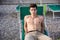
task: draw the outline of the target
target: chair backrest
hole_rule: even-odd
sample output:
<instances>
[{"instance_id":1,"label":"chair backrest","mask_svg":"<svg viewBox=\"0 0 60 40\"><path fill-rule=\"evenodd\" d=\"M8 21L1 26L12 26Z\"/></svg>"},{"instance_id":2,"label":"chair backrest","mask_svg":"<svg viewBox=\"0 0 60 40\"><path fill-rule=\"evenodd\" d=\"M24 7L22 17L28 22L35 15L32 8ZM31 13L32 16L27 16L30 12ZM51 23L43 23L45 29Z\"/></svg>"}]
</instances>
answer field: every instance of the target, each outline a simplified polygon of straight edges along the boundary
<instances>
[{"instance_id":1,"label":"chair backrest","mask_svg":"<svg viewBox=\"0 0 60 40\"><path fill-rule=\"evenodd\" d=\"M30 7L24 7L26 6L22 7L19 5L16 7L16 9L19 13L20 11L20 18L22 21L22 40L24 40L25 33L24 35L25 32L24 29L24 16L29 15L30 15L29 8ZM40 15L44 15L45 17L46 13L46 5L42 6L38 6L37 10L37 14ZM47 30L44 30L44 34L47 35L48 35Z\"/></svg>"}]
</instances>

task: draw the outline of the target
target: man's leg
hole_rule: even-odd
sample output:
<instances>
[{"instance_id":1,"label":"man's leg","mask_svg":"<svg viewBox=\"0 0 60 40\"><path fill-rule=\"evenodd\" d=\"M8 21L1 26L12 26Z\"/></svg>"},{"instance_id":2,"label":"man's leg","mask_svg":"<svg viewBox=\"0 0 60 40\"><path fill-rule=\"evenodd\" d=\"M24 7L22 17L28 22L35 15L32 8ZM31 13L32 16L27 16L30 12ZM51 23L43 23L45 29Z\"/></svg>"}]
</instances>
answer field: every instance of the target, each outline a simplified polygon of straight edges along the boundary
<instances>
[{"instance_id":1,"label":"man's leg","mask_svg":"<svg viewBox=\"0 0 60 40\"><path fill-rule=\"evenodd\" d=\"M51 40L53 39L43 34L39 34L41 35L38 35L38 40Z\"/></svg>"},{"instance_id":2,"label":"man's leg","mask_svg":"<svg viewBox=\"0 0 60 40\"><path fill-rule=\"evenodd\" d=\"M34 39L33 35L32 35L28 33L25 35L25 40L34 40Z\"/></svg>"}]
</instances>

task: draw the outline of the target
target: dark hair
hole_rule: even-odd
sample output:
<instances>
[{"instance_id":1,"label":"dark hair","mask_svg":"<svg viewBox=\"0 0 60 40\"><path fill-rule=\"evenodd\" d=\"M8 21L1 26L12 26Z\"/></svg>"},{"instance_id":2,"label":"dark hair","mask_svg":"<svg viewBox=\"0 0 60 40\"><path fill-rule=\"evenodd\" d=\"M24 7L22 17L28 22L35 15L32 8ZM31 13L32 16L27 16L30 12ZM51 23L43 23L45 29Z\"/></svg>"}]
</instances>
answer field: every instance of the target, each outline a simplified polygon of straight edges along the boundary
<instances>
[{"instance_id":1,"label":"dark hair","mask_svg":"<svg viewBox=\"0 0 60 40\"><path fill-rule=\"evenodd\" d=\"M30 4L30 8L33 7L34 8L35 6L37 10L37 5L33 3L34 4Z\"/></svg>"}]
</instances>

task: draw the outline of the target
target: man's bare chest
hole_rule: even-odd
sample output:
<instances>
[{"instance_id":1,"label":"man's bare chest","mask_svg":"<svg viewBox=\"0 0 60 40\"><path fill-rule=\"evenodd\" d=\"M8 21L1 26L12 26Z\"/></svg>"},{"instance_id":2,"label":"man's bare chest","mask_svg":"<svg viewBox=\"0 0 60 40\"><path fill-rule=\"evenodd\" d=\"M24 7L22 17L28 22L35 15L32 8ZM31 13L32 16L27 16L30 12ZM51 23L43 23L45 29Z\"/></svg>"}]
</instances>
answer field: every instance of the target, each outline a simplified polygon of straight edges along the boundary
<instances>
[{"instance_id":1,"label":"man's bare chest","mask_svg":"<svg viewBox=\"0 0 60 40\"><path fill-rule=\"evenodd\" d=\"M41 22L42 21L38 18L28 18L27 21L28 24L40 24Z\"/></svg>"}]
</instances>

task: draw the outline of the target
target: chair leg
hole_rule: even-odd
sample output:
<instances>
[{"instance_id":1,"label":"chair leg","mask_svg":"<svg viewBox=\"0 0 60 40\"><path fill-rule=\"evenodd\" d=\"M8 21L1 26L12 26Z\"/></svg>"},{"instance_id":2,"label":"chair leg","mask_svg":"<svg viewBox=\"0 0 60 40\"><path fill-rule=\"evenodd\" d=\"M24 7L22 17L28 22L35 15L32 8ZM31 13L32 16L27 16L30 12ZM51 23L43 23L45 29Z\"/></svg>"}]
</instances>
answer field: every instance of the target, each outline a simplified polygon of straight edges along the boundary
<instances>
[{"instance_id":1,"label":"chair leg","mask_svg":"<svg viewBox=\"0 0 60 40\"><path fill-rule=\"evenodd\" d=\"M53 20L55 18L54 11L53 13Z\"/></svg>"}]
</instances>

